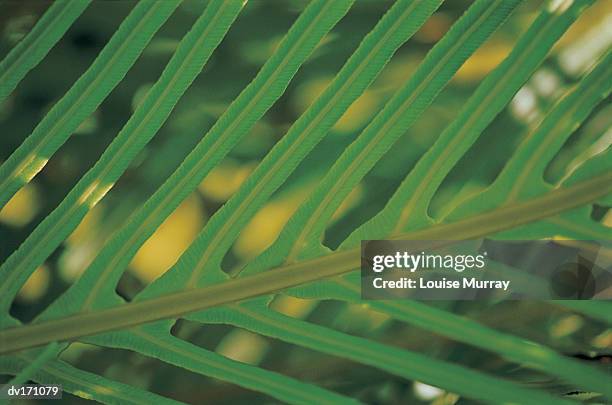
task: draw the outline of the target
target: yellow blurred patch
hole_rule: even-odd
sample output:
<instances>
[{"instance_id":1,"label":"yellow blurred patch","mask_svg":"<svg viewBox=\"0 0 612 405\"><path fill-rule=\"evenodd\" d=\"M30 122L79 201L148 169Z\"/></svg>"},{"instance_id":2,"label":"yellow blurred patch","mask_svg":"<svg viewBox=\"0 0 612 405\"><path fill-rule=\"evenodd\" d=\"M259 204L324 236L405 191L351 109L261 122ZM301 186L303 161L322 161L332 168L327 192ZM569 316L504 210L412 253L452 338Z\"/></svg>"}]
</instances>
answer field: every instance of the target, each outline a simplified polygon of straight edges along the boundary
<instances>
[{"instance_id":1,"label":"yellow blurred patch","mask_svg":"<svg viewBox=\"0 0 612 405\"><path fill-rule=\"evenodd\" d=\"M39 202L38 190L34 184L29 183L16 193L0 211L0 222L1 222L14 227L21 227L27 225L34 217L37 213L40 207Z\"/></svg>"},{"instance_id":2,"label":"yellow blurred patch","mask_svg":"<svg viewBox=\"0 0 612 405\"><path fill-rule=\"evenodd\" d=\"M295 211L311 191L313 185L306 185L295 191L270 202L261 209L245 227L238 238L233 248L234 253L240 258L245 261L253 258L270 246L278 236L282 229ZM358 203L363 195L363 187L359 184L347 197L333 215L330 222L333 222L342 217L347 211Z\"/></svg>"},{"instance_id":3,"label":"yellow blurred patch","mask_svg":"<svg viewBox=\"0 0 612 405\"><path fill-rule=\"evenodd\" d=\"M505 43L498 42L496 43L488 43L479 49L463 64L454 77L452 81L459 82L471 82L480 80L497 66L509 53L512 47L511 43Z\"/></svg>"},{"instance_id":4,"label":"yellow blurred patch","mask_svg":"<svg viewBox=\"0 0 612 405\"><path fill-rule=\"evenodd\" d=\"M452 19L444 13L439 12L432 15L419 30L414 37L418 41L426 43L434 43L440 40L448 30L452 24Z\"/></svg>"},{"instance_id":5,"label":"yellow blurred patch","mask_svg":"<svg viewBox=\"0 0 612 405\"><path fill-rule=\"evenodd\" d=\"M555 323L551 329L550 333L553 337L558 338L564 337L569 335L577 331L582 327L584 322L582 318L576 315L570 315L562 319Z\"/></svg>"},{"instance_id":6,"label":"yellow blurred patch","mask_svg":"<svg viewBox=\"0 0 612 405\"><path fill-rule=\"evenodd\" d=\"M604 217L602 222L605 226L612 227L612 210L609 210Z\"/></svg>"},{"instance_id":7,"label":"yellow blurred patch","mask_svg":"<svg viewBox=\"0 0 612 405\"><path fill-rule=\"evenodd\" d=\"M374 115L378 110L379 99L375 95L374 91L365 91L347 110L333 127L335 131L348 133L359 129L367 123Z\"/></svg>"},{"instance_id":8,"label":"yellow blurred patch","mask_svg":"<svg viewBox=\"0 0 612 405\"><path fill-rule=\"evenodd\" d=\"M323 92L331 82L333 78L330 75L313 79L299 86L295 94L297 94L293 100L294 109L300 113L305 111Z\"/></svg>"},{"instance_id":9,"label":"yellow blurred patch","mask_svg":"<svg viewBox=\"0 0 612 405\"><path fill-rule=\"evenodd\" d=\"M318 303L317 301L282 295L278 295L271 304L270 308L293 318L302 319L309 315Z\"/></svg>"},{"instance_id":10,"label":"yellow blurred patch","mask_svg":"<svg viewBox=\"0 0 612 405\"><path fill-rule=\"evenodd\" d=\"M259 364L267 352L269 345L267 341L262 337L251 332L243 330L234 330L224 337L216 349L217 353L236 361L251 364Z\"/></svg>"},{"instance_id":11,"label":"yellow blurred patch","mask_svg":"<svg viewBox=\"0 0 612 405\"><path fill-rule=\"evenodd\" d=\"M93 400L93 396L90 394L84 391L80 390L75 390L72 394L78 397L80 397L87 400Z\"/></svg>"},{"instance_id":12,"label":"yellow blurred patch","mask_svg":"<svg viewBox=\"0 0 612 405\"><path fill-rule=\"evenodd\" d=\"M597 336L593 339L592 343L595 347L608 349L608 348L612 347L612 329L608 329Z\"/></svg>"},{"instance_id":13,"label":"yellow blurred patch","mask_svg":"<svg viewBox=\"0 0 612 405\"><path fill-rule=\"evenodd\" d=\"M81 244L85 241L95 238L96 234L96 230L101 220L103 212L101 205L97 205L87 213L74 231L70 234L66 240L69 245L76 245Z\"/></svg>"},{"instance_id":14,"label":"yellow blurred patch","mask_svg":"<svg viewBox=\"0 0 612 405\"><path fill-rule=\"evenodd\" d=\"M391 317L383 313L372 310L368 304L347 304L346 311L342 316L347 320L354 323L354 326L357 326L363 329L375 329L381 327L391 319Z\"/></svg>"},{"instance_id":15,"label":"yellow blurred patch","mask_svg":"<svg viewBox=\"0 0 612 405\"><path fill-rule=\"evenodd\" d=\"M233 195L254 169L254 165L248 164L241 165L235 160L227 159L212 170L199 186L200 193L209 199L218 202L222 202L226 201Z\"/></svg>"},{"instance_id":16,"label":"yellow blurred patch","mask_svg":"<svg viewBox=\"0 0 612 405\"><path fill-rule=\"evenodd\" d=\"M398 86L398 83L404 83L418 67L425 55L416 52L406 55L398 55L393 58L385 68L381 74L380 77L375 83L376 84L380 82L385 89L392 93L394 93Z\"/></svg>"},{"instance_id":17,"label":"yellow blurred patch","mask_svg":"<svg viewBox=\"0 0 612 405\"><path fill-rule=\"evenodd\" d=\"M130 264L130 269L135 276L147 284L158 277L171 267L190 244L201 229L205 220L200 202L195 195L191 195L174 211L140 249Z\"/></svg>"},{"instance_id":18,"label":"yellow blurred patch","mask_svg":"<svg viewBox=\"0 0 612 405\"><path fill-rule=\"evenodd\" d=\"M243 260L251 259L271 245L278 235L286 223L310 190L310 187L303 187L300 190L270 202L261 209L244 228L237 240L233 249L234 253Z\"/></svg>"},{"instance_id":19,"label":"yellow blurred patch","mask_svg":"<svg viewBox=\"0 0 612 405\"><path fill-rule=\"evenodd\" d=\"M58 262L59 270L59 274L66 282L74 282L93 260L100 250L100 245L104 239L99 230L103 215L103 205L97 205L90 210L76 228L69 236L66 240L66 249L62 252Z\"/></svg>"},{"instance_id":20,"label":"yellow blurred patch","mask_svg":"<svg viewBox=\"0 0 612 405\"><path fill-rule=\"evenodd\" d=\"M16 297L19 302L28 303L34 302L40 299L46 292L49 286L50 278L49 270L44 264L34 271L23 286Z\"/></svg>"},{"instance_id":21,"label":"yellow blurred patch","mask_svg":"<svg viewBox=\"0 0 612 405\"><path fill-rule=\"evenodd\" d=\"M377 107L380 101L374 90L368 90L363 93L346 111L333 127L334 130L340 132L351 132L358 129L367 123L377 111ZM295 109L299 112L303 112L314 102L319 98L332 81L332 77L326 76L311 80L300 86L296 93L297 95L293 101Z\"/></svg>"}]
</instances>

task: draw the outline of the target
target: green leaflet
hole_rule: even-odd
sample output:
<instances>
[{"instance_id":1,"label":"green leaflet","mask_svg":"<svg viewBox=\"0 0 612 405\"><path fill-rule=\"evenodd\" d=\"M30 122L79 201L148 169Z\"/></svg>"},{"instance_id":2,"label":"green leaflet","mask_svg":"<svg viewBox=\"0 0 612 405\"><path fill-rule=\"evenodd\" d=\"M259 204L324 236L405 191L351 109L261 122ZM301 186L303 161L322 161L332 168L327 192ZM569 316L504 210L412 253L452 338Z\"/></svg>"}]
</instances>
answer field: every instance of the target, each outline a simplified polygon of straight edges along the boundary
<instances>
[{"instance_id":1,"label":"green leaflet","mask_svg":"<svg viewBox=\"0 0 612 405\"><path fill-rule=\"evenodd\" d=\"M327 223L337 208L352 189L393 144L420 115L444 87L463 63L505 19L517 3L510 1L486 1L475 3L465 15L436 45L428 54L417 70L404 86L391 98L384 108L337 160L313 193L301 206L293 216L268 254L289 261L296 260L300 254L310 251L318 251L321 247L319 240Z\"/></svg>"},{"instance_id":2,"label":"green leaflet","mask_svg":"<svg viewBox=\"0 0 612 405\"><path fill-rule=\"evenodd\" d=\"M16 252L12 254L0 268L0 310L7 311L14 296L29 276L77 226L89 210L102 199L125 170L136 155L157 132L167 118L178 101L196 77L233 22L242 7L242 2L238 0L224 1L213 1L183 40L156 83L114 140L97 162L76 185L57 208L40 223Z\"/></svg>"},{"instance_id":3,"label":"green leaflet","mask_svg":"<svg viewBox=\"0 0 612 405\"><path fill-rule=\"evenodd\" d=\"M228 309L216 310L213 319L205 313L192 315L190 318L204 322L217 322L228 323L292 343L382 369L396 375L433 384L466 397L488 402L494 403L501 397L508 401L523 404L550 404L563 402L545 393L526 389L509 382L486 375L452 363L444 362L417 353L399 349L370 340L353 336L307 322L291 318L273 311L258 303L254 305L243 304L232 306Z\"/></svg>"},{"instance_id":4,"label":"green leaflet","mask_svg":"<svg viewBox=\"0 0 612 405\"><path fill-rule=\"evenodd\" d=\"M563 97L541 123L525 136L522 143L496 179L487 190L463 202L450 213L446 220L455 219L533 196L550 190L554 187L544 181L544 172L546 167L558 152L568 138L580 125L597 105L610 94L612 87L609 79L612 74L612 53L608 53L588 75L573 89Z\"/></svg>"},{"instance_id":5,"label":"green leaflet","mask_svg":"<svg viewBox=\"0 0 612 405\"><path fill-rule=\"evenodd\" d=\"M498 332L469 319L438 309L417 301L401 302L392 302L376 301L368 303L372 309L391 316L396 319L418 327L482 349L490 351L503 356L510 360L547 373L588 390L592 389L598 392L603 392L610 396L609 378L607 374L595 368L560 354L540 344L515 336ZM347 292L341 293L345 297L350 290L354 298L359 296L360 287L358 282L349 282L344 279L338 283Z\"/></svg>"},{"instance_id":6,"label":"green leaflet","mask_svg":"<svg viewBox=\"0 0 612 405\"><path fill-rule=\"evenodd\" d=\"M64 390L84 399L93 400L108 404L115 404L119 405L126 404L142 405L159 404L179 404L179 402L124 384L78 369L61 360L53 360L45 363L34 375L31 379L41 384L62 384ZM25 353L14 356L5 357L0 360L0 372L10 372L17 373L34 360L29 354Z\"/></svg>"},{"instance_id":7,"label":"green leaflet","mask_svg":"<svg viewBox=\"0 0 612 405\"><path fill-rule=\"evenodd\" d=\"M58 348L58 344L55 342L50 343L31 361L13 378L6 384L19 385L24 384L31 380L34 374L50 360L56 356Z\"/></svg>"},{"instance_id":8,"label":"green leaflet","mask_svg":"<svg viewBox=\"0 0 612 405\"><path fill-rule=\"evenodd\" d=\"M547 117L533 132L529 134L495 181L483 192L464 201L449 214L449 219L465 216L541 193L554 187L544 181L544 171L565 142L586 119L595 107L610 94L612 87L608 80L612 72L612 55L609 51L597 65L575 88L562 98ZM589 207L582 207L575 210L498 235L501 238L516 238L518 234L529 232L529 238L540 238L558 235L573 239L589 239L607 241L612 235L610 229L591 219ZM591 165L598 165L596 172L604 172L607 160L602 155L584 163L584 168L577 170L574 175L579 174ZM572 175L563 182L571 182Z\"/></svg>"},{"instance_id":9,"label":"green leaflet","mask_svg":"<svg viewBox=\"0 0 612 405\"><path fill-rule=\"evenodd\" d=\"M382 211L351 234L344 245L353 244L367 234L368 238L375 239L386 235L424 226L433 223L426 212L433 195L443 180L457 162L481 134L486 127L504 107L544 59L554 44L589 3L584 1L574 3L564 11L545 9L515 46L510 54L480 85L453 122L445 130L430 149L419 160Z\"/></svg>"},{"instance_id":10,"label":"green leaflet","mask_svg":"<svg viewBox=\"0 0 612 405\"><path fill-rule=\"evenodd\" d=\"M350 175L352 184L359 180L401 133L412 123L450 79L455 72L468 57L504 20L516 4L511 2L497 2L481 1L475 3L430 52L410 79L393 97L353 144L342 155L319 185L311 197L298 209L277 240L270 248L247 266L245 272L257 271L282 263L291 254L295 254L295 246L303 248L302 244L312 232L305 225L312 226L319 220L322 224L332 214L350 189L346 184L346 177ZM394 122L390 117L400 121L395 127L388 127ZM326 219L320 218L325 208ZM368 160L366 165L358 159ZM334 198L334 204L330 203L329 198ZM314 212L317 207L323 207L316 213Z\"/></svg>"},{"instance_id":11,"label":"green leaflet","mask_svg":"<svg viewBox=\"0 0 612 405\"><path fill-rule=\"evenodd\" d=\"M265 393L284 402L296 404L330 403L355 403L358 402L333 392L277 373L229 359L217 353L203 349L183 340L170 335L170 323L160 324L144 325L128 331L102 335L91 338L91 343L110 347L123 348L136 351L140 353L197 373L232 383L253 390Z\"/></svg>"},{"instance_id":12,"label":"green leaflet","mask_svg":"<svg viewBox=\"0 0 612 405\"><path fill-rule=\"evenodd\" d=\"M179 167L168 179L129 220L124 227L118 230L105 246L72 289L75 295L69 305L73 307L77 301L81 307L84 297L90 297L86 306L102 303L115 295L114 288L124 269L141 245L189 194L193 191L206 175L253 126L282 94L293 76L323 37L348 10L353 0L341 0L331 1L317 0L310 5L291 28L275 53L266 63L255 78L230 106ZM95 303L94 298L101 301Z\"/></svg>"},{"instance_id":13,"label":"green leaflet","mask_svg":"<svg viewBox=\"0 0 612 405\"><path fill-rule=\"evenodd\" d=\"M354 403L351 399L312 385L306 384L294 379L276 373L228 359L216 353L198 347L170 335L170 323L147 325L124 332L119 332L95 337L85 340L95 344L115 348L122 348L135 350L140 353L192 371L204 375L230 382L246 388L256 390L290 403ZM71 378L61 375L55 374L51 380L55 383L72 383ZM109 396L101 397L94 391L86 390L84 393L104 402L109 402ZM37 381L42 382L46 381L44 377L38 377ZM106 394L113 394L114 389L110 389ZM114 403L118 400L112 397L110 403ZM81 386L76 395L84 391ZM75 374L80 372L74 369ZM113 383L107 382L111 387ZM60 351L55 351L56 356Z\"/></svg>"},{"instance_id":14,"label":"green leaflet","mask_svg":"<svg viewBox=\"0 0 612 405\"><path fill-rule=\"evenodd\" d=\"M72 24L89 5L90 0L74 1L64 0L54 2L31 30L9 53L0 63L0 105L30 70L36 66L62 37Z\"/></svg>"},{"instance_id":15,"label":"green leaflet","mask_svg":"<svg viewBox=\"0 0 612 405\"><path fill-rule=\"evenodd\" d=\"M287 178L304 158L316 145L353 102L378 75L397 48L411 37L441 3L437 0L429 1L399 1L389 10L342 68L334 80L317 100L294 124L283 138L279 141L235 195L214 215L201 233L189 248L184 257L177 265L184 273L188 267L191 274L187 285L203 283L204 268L219 269L222 259L232 243L245 225Z\"/></svg>"},{"instance_id":16,"label":"green leaflet","mask_svg":"<svg viewBox=\"0 0 612 405\"><path fill-rule=\"evenodd\" d=\"M34 177L46 164L49 159L69 137L72 133L100 104L123 78L155 33L163 24L179 4L180 0L159 1L145 0L137 4L90 67L71 88L53 107L36 127L32 133L22 144L0 167L0 207L4 206L17 191ZM69 3L80 3L75 0Z\"/></svg>"}]
</instances>

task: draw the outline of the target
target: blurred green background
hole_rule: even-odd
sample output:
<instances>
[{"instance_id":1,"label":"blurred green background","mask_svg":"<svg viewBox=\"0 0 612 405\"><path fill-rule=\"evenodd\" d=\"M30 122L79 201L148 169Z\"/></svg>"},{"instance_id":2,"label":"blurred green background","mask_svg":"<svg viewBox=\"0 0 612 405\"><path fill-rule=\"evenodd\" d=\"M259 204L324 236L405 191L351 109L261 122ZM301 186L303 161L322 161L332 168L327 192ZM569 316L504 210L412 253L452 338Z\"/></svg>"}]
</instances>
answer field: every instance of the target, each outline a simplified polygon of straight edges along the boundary
<instances>
[{"instance_id":1,"label":"blurred green background","mask_svg":"<svg viewBox=\"0 0 612 405\"><path fill-rule=\"evenodd\" d=\"M19 320L28 321L66 289L93 258L109 234L143 203L174 169L257 72L304 7L306 2L289 0L255 0L248 3L213 56L160 131L102 202L96 206L72 235L28 281L11 311ZM359 0L319 46L279 100L249 134L201 184L141 249L120 283L118 292L128 299L171 266L212 214L231 196L268 151L321 92L389 6L389 1ZM207 3L202 1L186 0L161 29L123 81L53 157L39 175L21 190L0 213L0 261L4 261L46 215L54 209L87 169L91 167L127 120L162 70L179 42ZM602 0L586 11L561 40L549 58L451 173L434 199L432 215L441 215L446 202L484 188L496 175L523 135L611 42L612 1ZM414 70L429 50L471 3L463 0L448 0L413 38L402 47L372 86L364 93L240 235L225 263L227 269L253 258L275 239L282 226L331 164ZM431 145L485 75L503 59L543 3L527 0L474 56L468 60L442 94L359 185L336 214L326 234L325 244L334 249L350 232L381 209L415 161ZM222 325L197 326L180 320L174 332L195 343L241 361L259 365L373 403L453 403L456 398L424 384L409 382L380 371ZM135 3L131 1L94 1L41 63L29 73L0 109L0 161L6 159L22 142L51 107L85 71ZM390 320L361 306L332 302L319 303L285 297L276 300L273 307L284 313L312 320L353 334L370 336L391 344L533 384L555 387L555 382L523 369L509 369L498 357ZM269 398L131 353L74 343L62 356L83 369L190 403L242 403L269 402ZM492 305L441 302L434 304L478 320L484 324L542 342L570 355L598 353L612 346L612 332L596 322L549 306L525 302L509 302ZM576 153L589 153L597 139L610 143L609 117L612 113L609 103L603 103L569 141L547 170L549 178L560 178ZM0 2L0 58L29 31L51 2L29 0ZM81 401L67 394L70 401Z\"/></svg>"}]
</instances>

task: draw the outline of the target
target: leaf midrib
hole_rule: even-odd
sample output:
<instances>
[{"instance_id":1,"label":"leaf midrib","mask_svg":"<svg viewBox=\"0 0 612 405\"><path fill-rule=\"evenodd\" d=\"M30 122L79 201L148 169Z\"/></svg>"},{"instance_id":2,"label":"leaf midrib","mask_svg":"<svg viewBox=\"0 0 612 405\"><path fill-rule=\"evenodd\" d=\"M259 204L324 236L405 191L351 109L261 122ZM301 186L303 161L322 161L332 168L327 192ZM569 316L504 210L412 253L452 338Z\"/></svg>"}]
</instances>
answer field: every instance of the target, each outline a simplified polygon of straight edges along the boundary
<instances>
[{"instance_id":1,"label":"leaf midrib","mask_svg":"<svg viewBox=\"0 0 612 405\"><path fill-rule=\"evenodd\" d=\"M29 325L0 330L0 354L16 351L55 341L71 340L80 337L109 331L167 318L175 318L184 314L263 295L317 280L345 273L359 267L360 257L358 247L298 263L204 287L183 291L152 299L126 304L95 312L83 313ZM484 213L453 223L436 225L409 233L394 235L392 239L432 240L441 239L467 239L480 237L539 220L588 203L612 192L612 171L573 186L558 189L539 197Z\"/></svg>"}]
</instances>

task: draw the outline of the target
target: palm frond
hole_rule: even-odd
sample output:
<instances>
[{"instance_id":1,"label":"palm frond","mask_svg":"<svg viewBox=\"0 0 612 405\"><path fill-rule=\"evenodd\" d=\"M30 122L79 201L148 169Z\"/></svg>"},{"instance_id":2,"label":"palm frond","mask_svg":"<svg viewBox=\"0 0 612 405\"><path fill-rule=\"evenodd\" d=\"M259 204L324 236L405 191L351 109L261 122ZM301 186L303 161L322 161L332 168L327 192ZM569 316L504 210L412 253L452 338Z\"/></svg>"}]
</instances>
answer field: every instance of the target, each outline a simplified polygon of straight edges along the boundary
<instances>
[{"instance_id":1,"label":"palm frond","mask_svg":"<svg viewBox=\"0 0 612 405\"><path fill-rule=\"evenodd\" d=\"M311 319L284 315L272 305L280 296L360 305L360 241L373 239L450 240L487 238L510 239L566 238L610 240L610 228L593 215L593 207L612 205L612 161L609 146L596 155L578 154L557 181L546 178L546 171L560 151L611 93L612 62L609 51L517 138L521 139L491 183L475 191L466 190L445 202L443 210L433 210L431 205L451 173L542 64L565 33L592 1L582 0L546 3L500 64L486 76L429 148L421 155L382 209L348 234L335 250L322 243L333 217L352 192L392 148L404 147L398 142L439 97L460 69L522 3L518 0L476 0L427 53L424 58L342 152L289 219L273 243L253 259L226 272L222 264L249 223L318 147L353 104L370 88L397 51L429 22L443 0L398 0L386 12L315 100L291 125L232 196L214 214L173 266L127 302L115 289L134 256L155 231L245 137L284 94L294 78L353 6L353 0L313 0L300 14L253 79L228 106L156 191L107 239L78 280L27 325L10 316L11 304L30 275L51 256L110 190L159 131L230 30L245 4L238 0L211 0L176 48L162 74L105 151L52 212L39 223L0 268L0 372L16 376L12 382L60 383L74 395L107 403L174 403L171 399L76 368L59 357L75 340L111 350L127 350L196 374L221 380L290 403L355 403L358 399L263 366L243 363L178 337L172 329L179 317L202 327L221 323L314 352L369 367L399 378L419 381L476 401L533 404L572 403L571 398L534 385L529 386L476 367L379 341L374 334L357 336ZM36 176L76 129L116 87L181 1L142 0L135 6L93 63L0 168L0 207ZM559 348L501 330L447 309L415 301L371 301L367 308L400 325L414 327L495 356L510 367L518 365L585 391L612 398L608 375L604 370L563 354ZM60 1L51 6L31 32L0 63L0 103L60 39L89 3ZM563 307L609 326L612 321L608 302L542 303L550 309Z\"/></svg>"}]
</instances>

